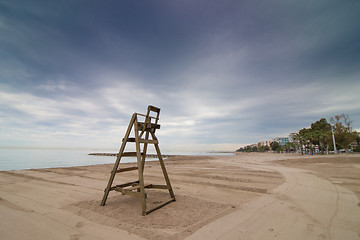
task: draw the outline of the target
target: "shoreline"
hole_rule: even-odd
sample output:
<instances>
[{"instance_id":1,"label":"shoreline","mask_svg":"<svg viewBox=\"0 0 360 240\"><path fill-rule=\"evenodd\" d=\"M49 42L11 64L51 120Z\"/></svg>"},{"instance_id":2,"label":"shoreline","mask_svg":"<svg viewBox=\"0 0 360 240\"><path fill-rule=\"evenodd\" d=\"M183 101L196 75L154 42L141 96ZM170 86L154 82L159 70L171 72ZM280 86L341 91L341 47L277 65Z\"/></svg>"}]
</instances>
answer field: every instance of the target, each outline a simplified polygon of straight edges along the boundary
<instances>
[{"instance_id":1,"label":"shoreline","mask_svg":"<svg viewBox=\"0 0 360 240\"><path fill-rule=\"evenodd\" d=\"M116 153L90 153L87 155L100 156L116 156L116 157L120 154ZM156 158L158 157L157 154L146 154L146 157L151 158ZM162 154L161 156L164 158L172 157L177 156L182 156L180 155L167 155ZM136 157L135 155L134 157Z\"/></svg>"}]
</instances>

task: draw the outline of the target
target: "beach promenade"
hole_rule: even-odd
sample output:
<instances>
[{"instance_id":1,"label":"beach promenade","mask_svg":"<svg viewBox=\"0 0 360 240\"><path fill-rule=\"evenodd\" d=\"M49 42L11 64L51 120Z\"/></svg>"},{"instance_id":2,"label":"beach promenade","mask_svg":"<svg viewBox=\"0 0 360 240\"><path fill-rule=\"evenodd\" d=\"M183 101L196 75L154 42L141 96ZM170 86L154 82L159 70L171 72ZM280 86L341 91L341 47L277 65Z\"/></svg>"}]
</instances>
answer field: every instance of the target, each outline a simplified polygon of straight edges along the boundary
<instances>
[{"instance_id":1,"label":"beach promenade","mask_svg":"<svg viewBox=\"0 0 360 240\"><path fill-rule=\"evenodd\" d=\"M258 153L241 153L233 156L179 156L169 157L166 161L166 166L177 200L145 217L141 215L141 206L138 199L112 192L109 196L107 204L101 208L100 203L112 164L81 167L42 169L0 172L0 239L183 239L350 239L360 239L360 154L347 154L323 156L306 156L286 154ZM162 181L160 169L156 162L147 162L145 169L145 180L154 183ZM167 198L162 191L149 191L148 198L149 204L157 204ZM136 173L130 172L114 180L119 183L136 178Z\"/></svg>"}]
</instances>

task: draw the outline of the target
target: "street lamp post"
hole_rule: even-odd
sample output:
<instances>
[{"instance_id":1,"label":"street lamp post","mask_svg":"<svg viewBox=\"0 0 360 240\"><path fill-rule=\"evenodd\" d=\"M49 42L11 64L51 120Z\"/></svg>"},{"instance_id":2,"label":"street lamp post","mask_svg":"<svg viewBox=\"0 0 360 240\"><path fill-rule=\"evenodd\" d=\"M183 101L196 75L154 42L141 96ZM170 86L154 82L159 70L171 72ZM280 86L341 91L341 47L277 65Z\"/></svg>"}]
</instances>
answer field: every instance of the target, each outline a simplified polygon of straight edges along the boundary
<instances>
[{"instance_id":1,"label":"street lamp post","mask_svg":"<svg viewBox=\"0 0 360 240\"><path fill-rule=\"evenodd\" d=\"M334 149L334 153L337 154L337 150L336 146L334 133L332 124L331 126L332 136Z\"/></svg>"}]
</instances>

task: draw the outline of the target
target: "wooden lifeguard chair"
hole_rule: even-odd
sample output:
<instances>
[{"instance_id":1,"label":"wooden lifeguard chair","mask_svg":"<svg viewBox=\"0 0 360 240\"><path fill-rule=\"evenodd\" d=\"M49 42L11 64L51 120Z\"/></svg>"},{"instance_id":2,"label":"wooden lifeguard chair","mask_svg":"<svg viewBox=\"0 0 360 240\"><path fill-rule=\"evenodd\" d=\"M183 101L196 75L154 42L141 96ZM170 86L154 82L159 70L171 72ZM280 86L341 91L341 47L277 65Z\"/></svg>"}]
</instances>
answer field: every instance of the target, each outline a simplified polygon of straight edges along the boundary
<instances>
[{"instance_id":1,"label":"wooden lifeguard chair","mask_svg":"<svg viewBox=\"0 0 360 240\"><path fill-rule=\"evenodd\" d=\"M166 205L171 202L175 201L175 196L171 185L159 147L159 142L155 135L156 129L160 129L160 125L158 123L160 111L160 108L149 105L147 110L147 114L134 113L131 119L121 146L115 163L102 199L101 206L105 205L109 192L114 190L126 195L137 197L141 199L142 211L142 216L148 214ZM148 144L154 144L157 156L159 160L166 184L167 185L144 184L144 168ZM147 209L146 203L147 195L145 189L149 188L168 190L170 195L170 199L151 209ZM138 180L118 185L112 186L116 174L133 170L138 170ZM123 168L119 168L120 161L122 157L133 157L137 157L137 166ZM135 143L136 147L136 152L124 152L127 142ZM134 137L130 137L132 128L134 128ZM144 120L139 122L139 118Z\"/></svg>"}]
</instances>

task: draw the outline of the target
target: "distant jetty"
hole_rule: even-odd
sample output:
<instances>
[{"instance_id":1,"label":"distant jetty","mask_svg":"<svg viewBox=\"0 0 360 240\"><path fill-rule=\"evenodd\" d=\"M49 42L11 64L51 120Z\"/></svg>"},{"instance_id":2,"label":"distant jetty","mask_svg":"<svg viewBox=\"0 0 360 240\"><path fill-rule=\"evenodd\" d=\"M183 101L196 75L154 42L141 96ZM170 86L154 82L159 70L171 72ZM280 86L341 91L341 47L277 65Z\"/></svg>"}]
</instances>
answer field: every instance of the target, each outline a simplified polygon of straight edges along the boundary
<instances>
[{"instance_id":1,"label":"distant jetty","mask_svg":"<svg viewBox=\"0 0 360 240\"><path fill-rule=\"evenodd\" d=\"M90 153L87 155L103 156L118 156L118 153ZM155 154L146 154L146 157L151 158L156 158L159 157ZM172 157L176 155L174 155L162 155L163 158Z\"/></svg>"}]
</instances>

